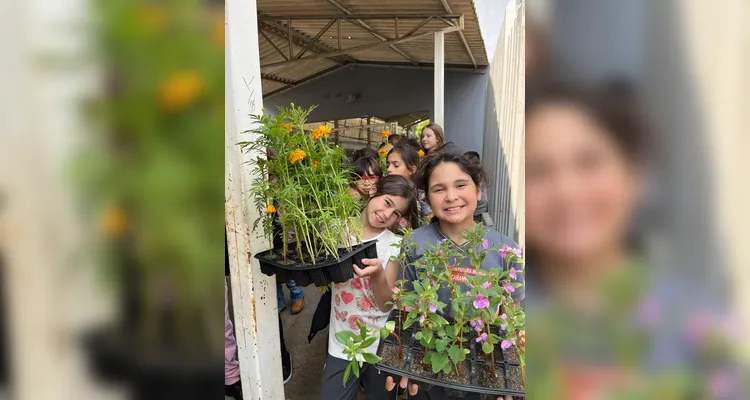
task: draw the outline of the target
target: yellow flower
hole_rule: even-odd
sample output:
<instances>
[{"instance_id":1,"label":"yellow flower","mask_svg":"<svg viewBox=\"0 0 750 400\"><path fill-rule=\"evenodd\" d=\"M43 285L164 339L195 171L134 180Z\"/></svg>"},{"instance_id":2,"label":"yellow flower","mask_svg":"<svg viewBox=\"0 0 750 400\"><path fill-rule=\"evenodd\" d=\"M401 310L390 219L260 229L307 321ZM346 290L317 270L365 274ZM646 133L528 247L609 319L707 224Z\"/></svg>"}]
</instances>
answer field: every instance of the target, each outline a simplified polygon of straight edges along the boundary
<instances>
[{"instance_id":1,"label":"yellow flower","mask_svg":"<svg viewBox=\"0 0 750 400\"><path fill-rule=\"evenodd\" d=\"M378 150L379 155L381 159L385 159L387 156L388 152L389 151L384 148L382 148Z\"/></svg>"},{"instance_id":2,"label":"yellow flower","mask_svg":"<svg viewBox=\"0 0 750 400\"><path fill-rule=\"evenodd\" d=\"M387 138L390 136L390 131L388 130L384 130L382 133L382 137Z\"/></svg>"},{"instance_id":3,"label":"yellow flower","mask_svg":"<svg viewBox=\"0 0 750 400\"><path fill-rule=\"evenodd\" d=\"M273 204L269 204L266 210L267 213L271 214L276 212L276 210Z\"/></svg>"},{"instance_id":4,"label":"yellow flower","mask_svg":"<svg viewBox=\"0 0 750 400\"><path fill-rule=\"evenodd\" d=\"M223 12L214 14L212 38L215 44L223 49L225 46L225 17Z\"/></svg>"},{"instance_id":5,"label":"yellow flower","mask_svg":"<svg viewBox=\"0 0 750 400\"><path fill-rule=\"evenodd\" d=\"M315 129L312 133L312 139L317 140L324 136L327 138L329 135L330 137L331 129L329 126L325 125L321 125L319 128Z\"/></svg>"},{"instance_id":6,"label":"yellow flower","mask_svg":"<svg viewBox=\"0 0 750 400\"><path fill-rule=\"evenodd\" d=\"M162 107L168 111L181 111L202 94L204 87L203 81L196 71L190 70L182 70L174 73L167 78L160 87L160 99Z\"/></svg>"},{"instance_id":7,"label":"yellow flower","mask_svg":"<svg viewBox=\"0 0 750 400\"><path fill-rule=\"evenodd\" d=\"M316 159L313 163L313 168L318 168L319 164L317 160Z\"/></svg>"},{"instance_id":8,"label":"yellow flower","mask_svg":"<svg viewBox=\"0 0 750 400\"><path fill-rule=\"evenodd\" d=\"M297 149L289 155L289 161L291 164L295 164L300 161L304 159L306 156L306 152L300 149Z\"/></svg>"},{"instance_id":9,"label":"yellow flower","mask_svg":"<svg viewBox=\"0 0 750 400\"><path fill-rule=\"evenodd\" d=\"M100 228L105 235L112 237L119 237L124 232L127 225L127 217L123 211L118 207L113 205L108 207L102 214Z\"/></svg>"},{"instance_id":10,"label":"yellow flower","mask_svg":"<svg viewBox=\"0 0 750 400\"><path fill-rule=\"evenodd\" d=\"M418 156L420 157L424 157L425 154L423 150L422 151L421 149L417 151Z\"/></svg>"},{"instance_id":11,"label":"yellow flower","mask_svg":"<svg viewBox=\"0 0 750 400\"><path fill-rule=\"evenodd\" d=\"M287 123L282 123L281 122L280 127L285 129L290 132L291 132L293 128L292 128L291 124Z\"/></svg>"}]
</instances>

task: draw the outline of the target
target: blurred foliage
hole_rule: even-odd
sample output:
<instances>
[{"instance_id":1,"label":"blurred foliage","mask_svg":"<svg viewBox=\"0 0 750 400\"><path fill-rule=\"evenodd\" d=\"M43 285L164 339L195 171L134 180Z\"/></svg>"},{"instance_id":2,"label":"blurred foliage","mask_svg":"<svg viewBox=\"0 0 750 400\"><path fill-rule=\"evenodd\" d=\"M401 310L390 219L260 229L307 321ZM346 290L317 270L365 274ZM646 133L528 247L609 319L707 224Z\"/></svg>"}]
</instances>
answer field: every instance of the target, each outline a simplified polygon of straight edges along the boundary
<instances>
[{"instance_id":1,"label":"blurred foliage","mask_svg":"<svg viewBox=\"0 0 750 400\"><path fill-rule=\"evenodd\" d=\"M202 323L203 311L220 309L220 296L215 296L221 278L217 271L222 254L224 149L224 17L222 8L207 9L206 3L195 0L150 1L100 0L94 2L94 27L98 37L97 49L103 71L102 96L89 102L85 108L94 129L86 150L73 167L83 190L83 201L99 222L103 247L115 251L102 261L103 271L113 278L123 278L123 268L135 268L143 305L141 326L144 331L156 334L165 329L153 306L170 303L179 324L186 329L221 329L221 322Z\"/></svg>"}]
</instances>

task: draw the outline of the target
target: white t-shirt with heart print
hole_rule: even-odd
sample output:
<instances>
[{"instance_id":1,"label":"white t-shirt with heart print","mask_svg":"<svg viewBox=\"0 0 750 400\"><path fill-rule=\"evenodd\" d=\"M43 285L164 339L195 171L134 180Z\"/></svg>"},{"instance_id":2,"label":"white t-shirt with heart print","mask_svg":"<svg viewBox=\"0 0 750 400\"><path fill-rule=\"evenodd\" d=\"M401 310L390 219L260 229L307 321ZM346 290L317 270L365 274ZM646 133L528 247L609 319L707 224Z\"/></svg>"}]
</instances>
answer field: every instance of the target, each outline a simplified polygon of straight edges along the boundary
<instances>
[{"instance_id":1,"label":"white t-shirt with heart print","mask_svg":"<svg viewBox=\"0 0 750 400\"><path fill-rule=\"evenodd\" d=\"M353 279L343 283L334 284L332 291L332 311L330 319L328 351L330 355L340 359L346 360L342 345L336 340L335 333L348 330L360 334L356 321L360 321L377 330L385 326L389 313L381 311L377 306L369 277L360 278L355 275ZM374 240L378 241L376 245L378 257L385 269L389 260L398 256L399 248L391 245L400 243L402 238L389 230L385 230L384 232L369 240L365 240L364 243ZM377 341L365 351L372 354L376 353L379 341Z\"/></svg>"}]
</instances>

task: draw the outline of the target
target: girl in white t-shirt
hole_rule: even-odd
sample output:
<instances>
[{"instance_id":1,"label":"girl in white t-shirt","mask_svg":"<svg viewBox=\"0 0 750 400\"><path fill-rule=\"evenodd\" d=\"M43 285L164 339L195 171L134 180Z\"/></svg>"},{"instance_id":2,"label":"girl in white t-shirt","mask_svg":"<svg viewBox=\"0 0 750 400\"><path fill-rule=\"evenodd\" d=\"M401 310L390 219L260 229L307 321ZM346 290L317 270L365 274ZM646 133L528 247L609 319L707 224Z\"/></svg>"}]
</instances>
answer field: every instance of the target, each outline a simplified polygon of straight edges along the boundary
<instances>
[{"instance_id":1,"label":"girl in white t-shirt","mask_svg":"<svg viewBox=\"0 0 750 400\"><path fill-rule=\"evenodd\" d=\"M379 329L385 326L389 313L381 310L376 303L369 278L355 277L349 281L333 285L332 292L332 311L330 319L328 353L322 383L321 400L354 400L361 380L368 400L390 399L390 395L385 390L385 378L372 366L365 363L358 378L351 374L344 386L343 378L348 361L343 353L343 347L335 338L336 333L348 330L359 334L358 320L373 329ZM377 240L376 246L379 260L386 266L389 260L399 254L399 248L392 245L400 243L401 238L388 229L400 219L404 217L416 224L416 189L411 181L397 175L389 175L378 180L375 193L370 198L360 216L363 242ZM367 351L374 354L379 342L375 342Z\"/></svg>"}]
</instances>

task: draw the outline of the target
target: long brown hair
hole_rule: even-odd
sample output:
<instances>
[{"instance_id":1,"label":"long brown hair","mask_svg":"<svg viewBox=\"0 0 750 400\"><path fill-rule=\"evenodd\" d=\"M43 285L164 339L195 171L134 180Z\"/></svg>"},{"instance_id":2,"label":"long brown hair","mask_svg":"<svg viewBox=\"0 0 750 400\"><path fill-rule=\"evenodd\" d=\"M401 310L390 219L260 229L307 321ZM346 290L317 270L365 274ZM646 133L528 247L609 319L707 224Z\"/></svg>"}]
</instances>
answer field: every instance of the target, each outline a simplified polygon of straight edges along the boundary
<instances>
[{"instance_id":1,"label":"long brown hair","mask_svg":"<svg viewBox=\"0 0 750 400\"><path fill-rule=\"evenodd\" d=\"M433 131L436 137L437 141L436 147L428 151L433 152L440 150L445 144L445 137L443 128L439 125L435 123L431 123L422 128L422 133L426 129Z\"/></svg>"}]
</instances>

